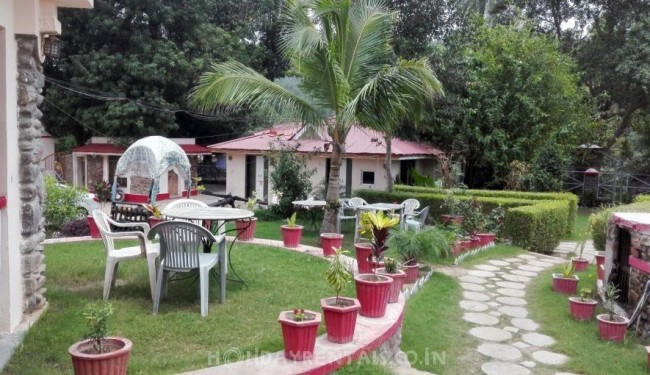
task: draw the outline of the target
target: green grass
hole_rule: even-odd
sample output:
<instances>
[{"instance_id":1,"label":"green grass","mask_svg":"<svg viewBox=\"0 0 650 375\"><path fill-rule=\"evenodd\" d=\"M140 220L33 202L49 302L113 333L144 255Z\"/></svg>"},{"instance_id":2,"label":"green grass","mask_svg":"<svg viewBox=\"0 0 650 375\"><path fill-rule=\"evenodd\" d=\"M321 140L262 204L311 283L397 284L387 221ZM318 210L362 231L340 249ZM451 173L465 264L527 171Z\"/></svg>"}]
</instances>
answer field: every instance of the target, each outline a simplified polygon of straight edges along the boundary
<instances>
[{"instance_id":1,"label":"green grass","mask_svg":"<svg viewBox=\"0 0 650 375\"><path fill-rule=\"evenodd\" d=\"M276 317L281 310L300 308L320 310L320 299L333 294L324 280L326 261L307 255L284 250L246 244L234 246L231 259L238 272L249 284L248 290L233 282L228 283L226 304L218 305L218 284L211 279L209 316L201 318L198 281L186 280L170 283L167 298L162 299L158 316L152 316L152 303L148 284L146 261L128 261L120 265L117 286L111 290L110 300L115 310L110 334L126 337L133 341L134 347L129 366L129 374L164 374L203 368L225 361L238 359L236 355L228 355L227 350L233 348L248 355L258 355L264 352L274 352L282 349L282 339ZM35 326L31 328L5 370L6 374L69 374L72 370L67 348L83 337L85 328L81 310L87 303L101 301L105 259L102 242L90 242L47 245L45 251L47 270L46 288L49 307ZM349 285L342 295L354 295L353 285ZM218 357L225 352L227 358Z\"/></svg>"},{"instance_id":2,"label":"green grass","mask_svg":"<svg viewBox=\"0 0 650 375\"><path fill-rule=\"evenodd\" d=\"M571 359L561 370L576 373L595 375L615 375L644 374L648 373L646 362L647 355L643 344L632 331L628 331L625 342L619 343L604 341L599 338L596 320L588 322L577 322L570 318L569 311L569 304L566 295L553 292L551 273L559 271L559 267L552 270L545 271L532 281L527 290L527 296L530 318L534 320L540 324L540 332L549 335L557 340L552 350L568 355ZM585 272L595 272L594 265ZM585 275L584 271L579 276Z\"/></svg>"},{"instance_id":3,"label":"green grass","mask_svg":"<svg viewBox=\"0 0 650 375\"><path fill-rule=\"evenodd\" d=\"M580 207L577 212L574 230L571 234L565 234L562 239L562 241L572 241L576 242L580 241L582 234L588 229L589 219L590 214L595 211L594 209L588 208L584 208Z\"/></svg>"}]
</instances>

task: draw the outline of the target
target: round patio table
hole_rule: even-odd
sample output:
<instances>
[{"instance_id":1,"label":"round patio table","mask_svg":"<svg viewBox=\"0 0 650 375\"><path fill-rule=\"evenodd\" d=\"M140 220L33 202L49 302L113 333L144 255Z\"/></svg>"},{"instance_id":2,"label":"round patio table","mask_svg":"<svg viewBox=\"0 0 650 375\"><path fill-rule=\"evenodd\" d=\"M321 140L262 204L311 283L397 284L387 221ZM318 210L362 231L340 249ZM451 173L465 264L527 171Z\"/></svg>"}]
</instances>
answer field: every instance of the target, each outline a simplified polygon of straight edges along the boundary
<instances>
[{"instance_id":1,"label":"round patio table","mask_svg":"<svg viewBox=\"0 0 650 375\"><path fill-rule=\"evenodd\" d=\"M295 206L300 207L310 212L312 225L314 228L314 230L318 230L316 223L316 211L311 208L318 208L325 207L327 201L321 200L307 200L301 200L292 202Z\"/></svg>"},{"instance_id":2,"label":"round patio table","mask_svg":"<svg viewBox=\"0 0 650 375\"><path fill-rule=\"evenodd\" d=\"M173 208L163 210L162 214L168 217L185 220L202 220L204 223L211 222L211 231L215 234L225 234L225 222L241 219L249 219L253 217L254 213L248 210L222 207L171 207ZM219 278L221 293L220 300L225 301L227 263L233 274L236 279L228 279L228 280L240 282L248 287L244 280L237 274L232 264L230 255L233 246L239 235L239 232L231 243L227 255L219 253Z\"/></svg>"}]
</instances>

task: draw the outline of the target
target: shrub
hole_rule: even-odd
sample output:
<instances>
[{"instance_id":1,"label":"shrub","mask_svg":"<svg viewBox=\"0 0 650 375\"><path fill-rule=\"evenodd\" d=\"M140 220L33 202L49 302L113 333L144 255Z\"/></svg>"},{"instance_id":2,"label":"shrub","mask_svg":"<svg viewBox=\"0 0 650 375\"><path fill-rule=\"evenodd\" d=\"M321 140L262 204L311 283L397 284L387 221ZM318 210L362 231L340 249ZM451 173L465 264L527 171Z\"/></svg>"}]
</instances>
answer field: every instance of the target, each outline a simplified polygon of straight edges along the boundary
<instances>
[{"instance_id":1,"label":"shrub","mask_svg":"<svg viewBox=\"0 0 650 375\"><path fill-rule=\"evenodd\" d=\"M552 141L545 144L535 156L530 173L527 178L530 186L534 191L544 192L553 191L561 191L562 189L565 171L568 166L569 160L558 146L556 141Z\"/></svg>"},{"instance_id":2,"label":"shrub","mask_svg":"<svg viewBox=\"0 0 650 375\"><path fill-rule=\"evenodd\" d=\"M289 217L294 210L292 201L305 199L312 189L311 176L315 173L315 169L309 169L307 166L307 158L301 155L297 152L299 145L290 146L280 143L279 148L273 147L269 154L269 160L273 170L270 174L270 178L274 189L279 192L281 196L277 205L270 206L270 209L284 217Z\"/></svg>"},{"instance_id":3,"label":"shrub","mask_svg":"<svg viewBox=\"0 0 650 375\"><path fill-rule=\"evenodd\" d=\"M568 206L566 202L558 201L550 201L528 206L513 208L508 211L504 228L505 236L512 239L513 244L517 245L529 250L542 253L551 253L556 246L558 245L566 227Z\"/></svg>"},{"instance_id":4,"label":"shrub","mask_svg":"<svg viewBox=\"0 0 650 375\"><path fill-rule=\"evenodd\" d=\"M61 237L74 237L89 236L90 232L87 220L85 219L80 219L65 223L61 228L59 232Z\"/></svg>"},{"instance_id":5,"label":"shrub","mask_svg":"<svg viewBox=\"0 0 650 375\"><path fill-rule=\"evenodd\" d=\"M49 231L54 231L59 230L66 223L77 219L80 215L78 204L84 191L80 189L72 187L57 185L55 178L46 175L44 180L45 184L45 202L44 217L46 221L46 226Z\"/></svg>"}]
</instances>

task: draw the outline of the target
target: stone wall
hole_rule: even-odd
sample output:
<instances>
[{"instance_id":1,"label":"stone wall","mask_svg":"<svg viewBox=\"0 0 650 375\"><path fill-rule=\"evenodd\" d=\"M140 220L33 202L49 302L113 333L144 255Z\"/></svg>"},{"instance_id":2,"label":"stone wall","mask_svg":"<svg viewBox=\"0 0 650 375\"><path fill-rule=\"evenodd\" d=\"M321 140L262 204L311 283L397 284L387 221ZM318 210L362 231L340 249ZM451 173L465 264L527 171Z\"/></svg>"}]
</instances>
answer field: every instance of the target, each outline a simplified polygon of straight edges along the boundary
<instances>
[{"instance_id":1,"label":"stone wall","mask_svg":"<svg viewBox=\"0 0 650 375\"><path fill-rule=\"evenodd\" d=\"M23 309L24 313L31 313L43 307L45 303L44 291L45 269L42 241L45 237L43 216L42 211L44 196L41 156L42 152L40 139L40 135L43 130L40 120L42 114L38 107L44 101L41 92L44 85L44 78L38 54L39 49L38 40L34 35L16 35L17 48L18 88L18 99L19 153L21 216L21 238L20 250L22 257L23 290L24 296Z\"/></svg>"},{"instance_id":2,"label":"stone wall","mask_svg":"<svg viewBox=\"0 0 650 375\"><path fill-rule=\"evenodd\" d=\"M148 196L152 185L152 179L143 177L135 176L131 176L129 183L129 190L131 194L139 194Z\"/></svg>"},{"instance_id":3,"label":"stone wall","mask_svg":"<svg viewBox=\"0 0 650 375\"><path fill-rule=\"evenodd\" d=\"M87 161L87 182L88 190L94 191L94 187L96 183L103 180L103 156L97 155L88 155L86 159Z\"/></svg>"}]
</instances>

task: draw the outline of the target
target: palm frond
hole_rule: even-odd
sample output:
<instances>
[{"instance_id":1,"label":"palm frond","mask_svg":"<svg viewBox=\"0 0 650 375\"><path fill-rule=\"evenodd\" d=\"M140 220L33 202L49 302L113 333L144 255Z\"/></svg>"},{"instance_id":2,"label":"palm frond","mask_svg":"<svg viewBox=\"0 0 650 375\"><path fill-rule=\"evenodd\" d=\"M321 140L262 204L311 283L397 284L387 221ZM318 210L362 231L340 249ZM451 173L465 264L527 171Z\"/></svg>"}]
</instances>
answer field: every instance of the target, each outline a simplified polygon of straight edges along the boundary
<instances>
[{"instance_id":1,"label":"palm frond","mask_svg":"<svg viewBox=\"0 0 650 375\"><path fill-rule=\"evenodd\" d=\"M202 111L209 111L230 106L239 107L243 106L258 110L274 110L288 118L299 119L309 124L316 124L321 122L322 118L318 110L306 101L277 84L269 80L255 71L235 61L218 64L213 64L211 70L200 76L199 83L190 93L189 101L192 106Z\"/></svg>"}]
</instances>

